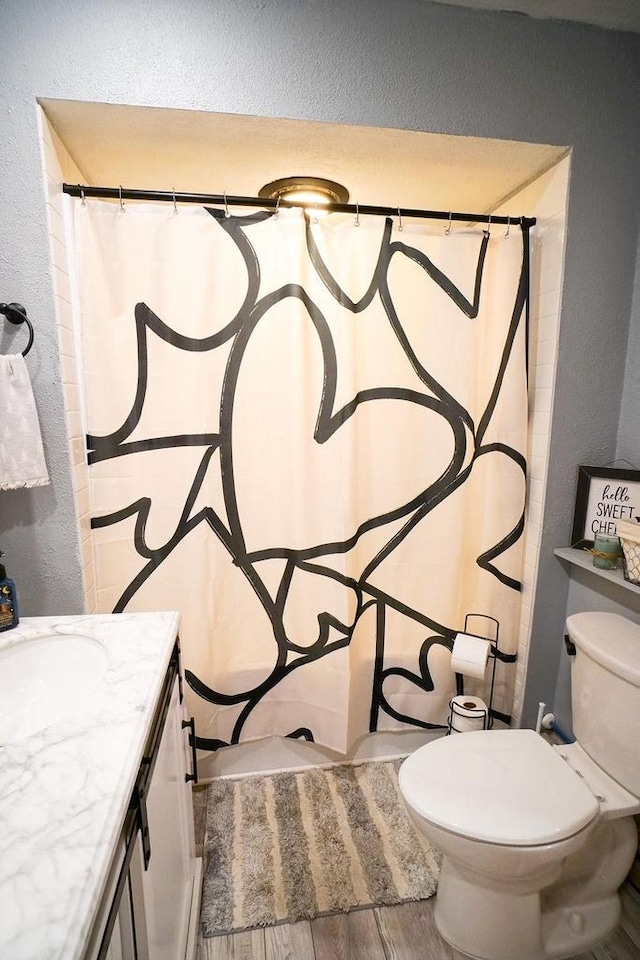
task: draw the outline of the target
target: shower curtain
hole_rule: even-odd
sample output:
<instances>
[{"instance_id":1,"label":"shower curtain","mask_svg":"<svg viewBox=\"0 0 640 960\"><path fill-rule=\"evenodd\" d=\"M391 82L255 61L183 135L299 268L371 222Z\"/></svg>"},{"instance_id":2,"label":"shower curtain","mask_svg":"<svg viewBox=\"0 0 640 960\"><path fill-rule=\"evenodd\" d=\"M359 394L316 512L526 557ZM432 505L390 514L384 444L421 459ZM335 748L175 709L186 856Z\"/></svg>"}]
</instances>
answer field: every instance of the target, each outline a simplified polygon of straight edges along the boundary
<instances>
[{"instance_id":1,"label":"shower curtain","mask_svg":"<svg viewBox=\"0 0 640 960\"><path fill-rule=\"evenodd\" d=\"M469 612L498 619L501 649L516 648L524 519L527 400L526 378L527 236L518 230L452 229L386 219L333 214L323 218L294 209L227 216L218 209L90 202L74 204L93 542L99 605L103 612L177 608L182 613L181 644L190 707L196 716L199 747L205 750L275 734L312 740L343 753L367 731L445 726L457 679L451 668L451 640ZM508 715L514 667L498 664L494 707Z\"/></svg>"}]
</instances>

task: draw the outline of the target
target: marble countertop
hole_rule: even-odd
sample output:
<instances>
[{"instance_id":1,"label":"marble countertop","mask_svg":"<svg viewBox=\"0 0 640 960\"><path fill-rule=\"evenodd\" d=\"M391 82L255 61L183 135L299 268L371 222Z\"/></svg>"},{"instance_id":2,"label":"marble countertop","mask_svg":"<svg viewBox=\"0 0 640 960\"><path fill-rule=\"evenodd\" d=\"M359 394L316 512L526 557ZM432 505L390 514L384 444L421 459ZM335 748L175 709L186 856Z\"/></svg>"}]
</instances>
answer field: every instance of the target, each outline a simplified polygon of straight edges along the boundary
<instances>
[{"instance_id":1,"label":"marble countertop","mask_svg":"<svg viewBox=\"0 0 640 960\"><path fill-rule=\"evenodd\" d=\"M0 649L48 634L82 634L102 643L109 660L107 671L89 698L85 697L71 713L40 732L0 747L0 959L9 960L81 960L105 886L112 856L122 827L178 628L178 612L160 613L24 618L17 628L0 634Z\"/></svg>"}]
</instances>

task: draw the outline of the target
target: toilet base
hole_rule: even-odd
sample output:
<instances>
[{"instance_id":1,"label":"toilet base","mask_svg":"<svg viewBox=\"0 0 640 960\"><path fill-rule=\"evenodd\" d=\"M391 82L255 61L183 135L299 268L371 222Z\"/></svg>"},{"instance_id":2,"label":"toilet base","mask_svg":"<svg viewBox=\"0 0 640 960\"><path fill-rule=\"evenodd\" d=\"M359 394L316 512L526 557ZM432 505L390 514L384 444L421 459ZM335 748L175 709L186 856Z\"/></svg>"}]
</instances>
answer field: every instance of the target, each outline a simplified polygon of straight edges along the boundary
<instances>
[{"instance_id":1,"label":"toilet base","mask_svg":"<svg viewBox=\"0 0 640 960\"><path fill-rule=\"evenodd\" d=\"M458 951L477 960L540 960L545 957L542 946L540 919L540 898L537 892L516 895L483 887L462 877L450 860L445 856L442 865L434 912L436 925L442 937Z\"/></svg>"},{"instance_id":2,"label":"toilet base","mask_svg":"<svg viewBox=\"0 0 640 960\"><path fill-rule=\"evenodd\" d=\"M615 929L620 918L620 902L617 894L590 904L552 909L542 912L539 892L516 894L481 887L469 881L457 871L455 866L445 855L438 889L434 913L436 925L443 938L458 951L475 960L563 960L591 947Z\"/></svg>"},{"instance_id":3,"label":"toilet base","mask_svg":"<svg viewBox=\"0 0 640 960\"><path fill-rule=\"evenodd\" d=\"M561 960L590 948L609 935L617 926L620 918L621 906L619 898L616 894L604 900L576 907L558 908L542 914L542 933L545 952L544 957Z\"/></svg>"}]
</instances>

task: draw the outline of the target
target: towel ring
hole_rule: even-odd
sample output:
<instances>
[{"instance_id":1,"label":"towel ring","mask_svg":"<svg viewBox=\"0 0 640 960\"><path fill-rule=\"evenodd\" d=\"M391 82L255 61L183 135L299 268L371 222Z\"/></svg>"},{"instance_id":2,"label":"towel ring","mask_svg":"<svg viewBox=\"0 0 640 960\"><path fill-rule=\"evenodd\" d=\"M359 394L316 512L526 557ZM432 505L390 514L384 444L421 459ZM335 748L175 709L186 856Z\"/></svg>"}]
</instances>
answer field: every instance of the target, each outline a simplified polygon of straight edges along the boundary
<instances>
[{"instance_id":1,"label":"towel ring","mask_svg":"<svg viewBox=\"0 0 640 960\"><path fill-rule=\"evenodd\" d=\"M34 332L33 327L27 316L25 308L21 305L17 303L0 303L0 312L11 324L20 325L26 322L29 333L29 339L25 349L21 352L24 358L29 352L33 344L34 338Z\"/></svg>"}]
</instances>

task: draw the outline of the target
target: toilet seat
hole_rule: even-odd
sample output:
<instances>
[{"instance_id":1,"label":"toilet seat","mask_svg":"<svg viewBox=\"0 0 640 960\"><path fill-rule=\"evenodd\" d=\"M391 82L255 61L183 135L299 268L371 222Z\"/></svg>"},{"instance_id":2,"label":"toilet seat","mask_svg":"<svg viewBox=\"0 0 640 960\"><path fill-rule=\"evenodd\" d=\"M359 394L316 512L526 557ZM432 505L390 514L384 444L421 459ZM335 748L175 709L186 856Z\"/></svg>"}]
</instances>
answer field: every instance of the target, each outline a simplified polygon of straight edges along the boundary
<instances>
[{"instance_id":1,"label":"toilet seat","mask_svg":"<svg viewBox=\"0 0 640 960\"><path fill-rule=\"evenodd\" d=\"M576 834L595 818L599 810L598 801L581 779L552 747L532 730L500 730L456 734L433 741L418 750L404 761L399 772L400 785L406 801L425 819L444 829L478 841L508 846L533 846L557 842Z\"/></svg>"}]
</instances>

